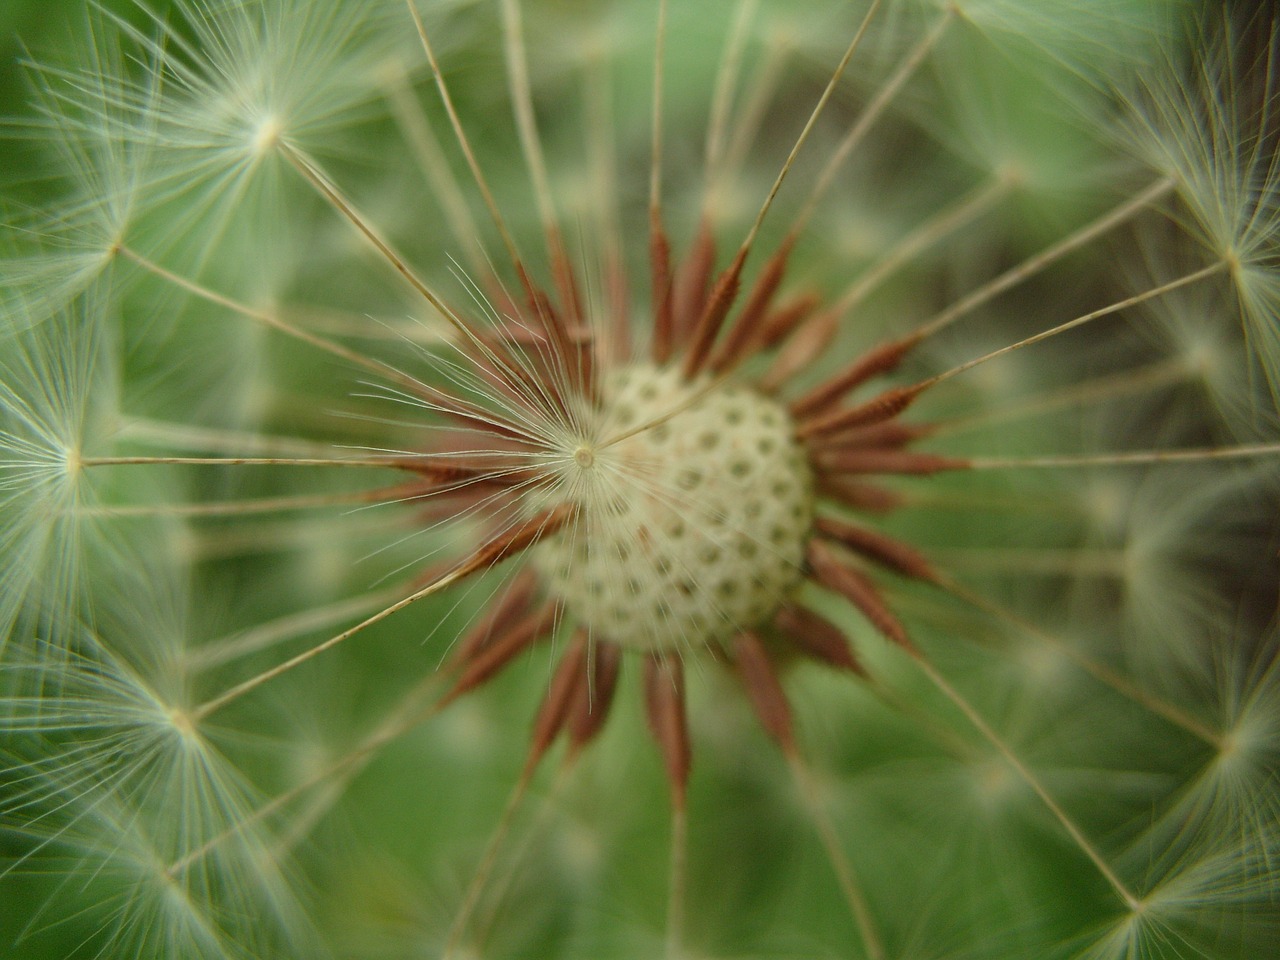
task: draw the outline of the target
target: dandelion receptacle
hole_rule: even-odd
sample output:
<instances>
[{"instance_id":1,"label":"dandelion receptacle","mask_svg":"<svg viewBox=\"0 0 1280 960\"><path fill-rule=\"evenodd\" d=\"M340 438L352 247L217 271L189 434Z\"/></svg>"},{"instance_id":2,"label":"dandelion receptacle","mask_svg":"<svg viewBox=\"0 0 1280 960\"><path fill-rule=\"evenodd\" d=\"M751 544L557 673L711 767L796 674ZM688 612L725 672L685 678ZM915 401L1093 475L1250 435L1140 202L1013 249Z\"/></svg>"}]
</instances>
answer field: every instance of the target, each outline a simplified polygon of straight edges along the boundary
<instances>
[{"instance_id":1,"label":"dandelion receptacle","mask_svg":"<svg viewBox=\"0 0 1280 960\"><path fill-rule=\"evenodd\" d=\"M0 955L27 958L723 958L1261 960L1280 938L1280 679L1276 667L1280 468L1280 24L1271 13L1174 0L833 0L799 6L770 0L178 0L171 5L76 5L72 42L31 42L25 95L0 150Z\"/></svg>"}]
</instances>

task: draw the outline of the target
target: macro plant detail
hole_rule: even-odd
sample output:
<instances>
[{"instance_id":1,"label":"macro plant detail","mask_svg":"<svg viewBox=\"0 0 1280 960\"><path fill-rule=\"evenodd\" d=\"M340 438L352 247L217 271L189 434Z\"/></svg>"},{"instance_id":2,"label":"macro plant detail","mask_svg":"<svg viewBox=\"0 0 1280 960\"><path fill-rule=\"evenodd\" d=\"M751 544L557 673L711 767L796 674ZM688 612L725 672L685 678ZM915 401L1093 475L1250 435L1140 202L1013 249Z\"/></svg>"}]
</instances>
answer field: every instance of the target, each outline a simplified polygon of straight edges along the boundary
<instances>
[{"instance_id":1,"label":"macro plant detail","mask_svg":"<svg viewBox=\"0 0 1280 960\"><path fill-rule=\"evenodd\" d=\"M1256 958L1280 936L1276 591L1280 217L1275 20L1194 3L859 0L788 11L782 3L178 0L172 12L90 10L73 53L33 61L31 111L9 124L0 339L0 945L22 957L707 957L718 956Z\"/></svg>"}]
</instances>

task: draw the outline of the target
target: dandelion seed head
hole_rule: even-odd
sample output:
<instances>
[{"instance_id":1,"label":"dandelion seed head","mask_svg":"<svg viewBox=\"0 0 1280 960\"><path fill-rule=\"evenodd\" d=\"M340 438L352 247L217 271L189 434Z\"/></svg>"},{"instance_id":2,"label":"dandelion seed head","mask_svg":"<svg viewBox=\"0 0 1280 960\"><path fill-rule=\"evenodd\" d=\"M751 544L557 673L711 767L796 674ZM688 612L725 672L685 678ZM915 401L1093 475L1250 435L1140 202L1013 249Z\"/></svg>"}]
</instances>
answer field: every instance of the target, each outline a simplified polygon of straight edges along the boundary
<instances>
[{"instance_id":1,"label":"dandelion seed head","mask_svg":"<svg viewBox=\"0 0 1280 960\"><path fill-rule=\"evenodd\" d=\"M1246 576L1237 563L1254 533L1239 526L1244 503L1257 483L1245 473L1208 480L1191 470L1183 477L1144 478L1130 489L1122 530L1115 541L1120 551L1124 615L1134 638L1160 637L1158 647L1139 642L1131 644L1128 652L1158 670L1159 663L1194 662L1205 636L1219 630L1224 612L1222 594L1203 574L1203 569L1236 570L1235 576Z\"/></svg>"},{"instance_id":2,"label":"dandelion seed head","mask_svg":"<svg viewBox=\"0 0 1280 960\"><path fill-rule=\"evenodd\" d=\"M1250 350L1262 366L1274 400L1280 387L1280 341L1275 317L1280 316L1280 168L1275 151L1274 88L1280 28L1260 10L1252 17L1227 11L1204 14L1192 39L1198 56L1188 63L1170 57L1163 69L1139 74L1123 133L1131 149L1173 180L1186 207L1189 231L1199 239L1207 254L1223 261L1235 288Z\"/></svg>"},{"instance_id":3,"label":"dandelion seed head","mask_svg":"<svg viewBox=\"0 0 1280 960\"><path fill-rule=\"evenodd\" d=\"M979 759L970 764L969 769L974 798L980 809L990 815L1002 812L1020 791L1020 784L1013 772L1002 758L991 756Z\"/></svg>"},{"instance_id":4,"label":"dandelion seed head","mask_svg":"<svg viewBox=\"0 0 1280 960\"><path fill-rule=\"evenodd\" d=\"M167 712L167 717L174 730L186 741L196 736L196 725L189 711L180 707L170 707Z\"/></svg>"},{"instance_id":5,"label":"dandelion seed head","mask_svg":"<svg viewBox=\"0 0 1280 960\"><path fill-rule=\"evenodd\" d=\"M1131 500L1129 485L1120 476L1093 476L1079 487L1079 494L1085 514L1094 528L1104 535L1115 535L1124 530Z\"/></svg>"},{"instance_id":6,"label":"dandelion seed head","mask_svg":"<svg viewBox=\"0 0 1280 960\"><path fill-rule=\"evenodd\" d=\"M1227 358L1223 356L1221 349L1208 337L1198 340L1192 339L1183 346L1180 357L1183 368L1192 377L1208 384L1220 379L1226 367Z\"/></svg>"},{"instance_id":7,"label":"dandelion seed head","mask_svg":"<svg viewBox=\"0 0 1280 960\"><path fill-rule=\"evenodd\" d=\"M333 952L354 956L728 956L783 950L869 957L1067 956L1081 930L1079 958L1217 956L1206 918L1274 895L1275 804L1255 799L1273 785L1279 709L1244 694L1276 683L1202 669L1248 586L1230 582L1259 557L1275 494L1244 448L1196 449L1248 428L1239 321L1257 338L1280 289L1267 244L1277 177L1261 177L1262 205L1186 168L1260 169L1248 150L1148 151L1143 172L1109 140L1115 75L1148 64L1174 0L675 3L655 38L654 2L180 0L178 25L119 26L136 55L46 74L50 142L62 142L72 191L44 218L38 256L13 243L37 329L78 296L98 333L92 352L126 371L119 423L43 354L84 361L72 337L5 365L0 390L28 404L0 412L0 627L26 617L1 685L1 819L36 865L42 847L78 853L48 911L100 956L325 956L294 918L294 846ZM1133 345L1134 310L1117 264L1150 225L1158 283L1193 283L1149 344ZM44 507L99 508L112 536L141 529L146 565L128 549L92 555ZM82 598L74 615L32 615L27 589ZM658 876L669 885L665 954L645 905ZM1226 295L1189 298L1207 255ZM95 576L49 587L43 573L85 562ZM1201 242L1185 267L1168 241L1189 226ZM831 97L799 140L802 110L829 81ZM831 72L865 12L869 31ZM1222 943L1242 939L1239 917L1221 923ZM191 618L180 584L208 598ZM46 624L58 635L23 659Z\"/></svg>"},{"instance_id":8,"label":"dandelion seed head","mask_svg":"<svg viewBox=\"0 0 1280 960\"><path fill-rule=\"evenodd\" d=\"M1280 805L1271 793L1280 752L1280 698L1269 681L1277 668L1273 656L1273 638L1261 644L1253 663L1227 646L1215 682L1221 732L1216 750L1195 789L1188 792L1187 805L1195 809L1196 815L1216 821L1241 823L1243 829L1264 833L1275 830L1280 821Z\"/></svg>"},{"instance_id":9,"label":"dandelion seed head","mask_svg":"<svg viewBox=\"0 0 1280 960\"><path fill-rule=\"evenodd\" d=\"M1020 645L1014 654L1017 664L1021 667L1020 676L1024 688L1030 690L1051 691L1069 685L1072 679L1070 663L1061 651L1043 644L1024 643Z\"/></svg>"},{"instance_id":10,"label":"dandelion seed head","mask_svg":"<svg viewBox=\"0 0 1280 960\"><path fill-rule=\"evenodd\" d=\"M93 631L61 622L57 631L77 635L17 651L0 669L0 730L23 759L21 787L0 794L0 827L34 841L28 857L33 867L48 859L74 862L74 874L94 898L89 908L104 930L107 952L215 958L269 945L279 937L309 937L284 873L252 826L241 823L253 796L240 774L198 729L187 710L167 697L165 689L175 685L171 665L145 645L115 647ZM189 869L182 862L191 849L228 833L234 840L216 851L209 863ZM150 610L132 613L159 632L166 626L151 620ZM258 919L246 925L250 903ZM52 661L61 665L55 674L47 669Z\"/></svg>"},{"instance_id":11,"label":"dandelion seed head","mask_svg":"<svg viewBox=\"0 0 1280 960\"><path fill-rule=\"evenodd\" d=\"M284 132L284 127L280 120L271 114L260 120L253 130L249 145L252 152L258 156L263 156L276 148Z\"/></svg>"},{"instance_id":12,"label":"dandelion seed head","mask_svg":"<svg viewBox=\"0 0 1280 960\"><path fill-rule=\"evenodd\" d=\"M1152 304L1146 312L1151 318L1149 333L1157 351L1167 358L1171 367L1164 395L1179 411L1206 400L1216 409L1219 428L1243 439L1267 434L1275 421L1274 407L1268 394L1268 381L1246 331L1227 325L1207 323L1205 318L1234 311L1232 291L1223 284L1213 284L1176 291ZM1160 271L1156 276L1167 276L1171 265L1154 257L1152 266Z\"/></svg>"},{"instance_id":13,"label":"dandelion seed head","mask_svg":"<svg viewBox=\"0 0 1280 960\"><path fill-rule=\"evenodd\" d=\"M572 616L616 643L638 649L697 647L727 639L732 631L753 627L776 612L800 578L803 553L813 514L810 472L786 411L777 403L747 389L700 380L683 384L672 370L635 366L615 371L605 379L597 423L590 432L601 438L599 449L590 443L573 445L568 459L577 478L570 491L581 512L580 521L540 548L539 563Z\"/></svg>"},{"instance_id":14,"label":"dandelion seed head","mask_svg":"<svg viewBox=\"0 0 1280 960\"><path fill-rule=\"evenodd\" d=\"M82 585L79 571L86 554L100 545L99 530L91 515L98 493L83 467L86 454L100 452L105 438L117 427L117 386L101 365L101 345L91 327L84 326L85 314L99 304L96 296L65 309L40 324L17 323L10 327L6 354L0 358L0 574L6 588L0 595L0 636L6 635L20 609L42 608L51 616L65 611Z\"/></svg>"},{"instance_id":15,"label":"dandelion seed head","mask_svg":"<svg viewBox=\"0 0 1280 960\"><path fill-rule=\"evenodd\" d=\"M1170 14L1184 7L1183 0L1158 0L1148 3L1107 0L1083 8L1066 0L1039 0L1029 3L1018 0L928 0L929 5L953 12L978 29L1007 44L1017 42L1074 70L1100 71L1107 66L1142 56Z\"/></svg>"}]
</instances>

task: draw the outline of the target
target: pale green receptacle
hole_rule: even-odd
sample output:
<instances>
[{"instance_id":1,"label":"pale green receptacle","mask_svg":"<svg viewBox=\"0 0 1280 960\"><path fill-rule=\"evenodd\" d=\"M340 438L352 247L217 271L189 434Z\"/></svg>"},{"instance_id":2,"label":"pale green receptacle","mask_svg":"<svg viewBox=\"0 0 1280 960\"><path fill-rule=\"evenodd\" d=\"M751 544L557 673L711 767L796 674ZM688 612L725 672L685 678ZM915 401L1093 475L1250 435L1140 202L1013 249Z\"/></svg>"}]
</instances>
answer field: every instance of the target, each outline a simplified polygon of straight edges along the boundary
<instances>
[{"instance_id":1,"label":"pale green receptacle","mask_svg":"<svg viewBox=\"0 0 1280 960\"><path fill-rule=\"evenodd\" d=\"M682 927L669 948L669 788L643 717L637 660L628 660L606 730L565 774L559 747L537 773L454 957L791 956L1177 958L1261 957L1277 927L1274 640L1275 409L1266 376L1277 286L1274 133L1250 140L1247 82L1231 97L1211 69L1216 101L1187 82L1224 31L1233 50L1267 46L1268 23L1204 23L1189 42L1181 4L884 2L759 231L751 271L774 252L877 94L894 95L803 223L784 289L854 302L783 402L880 342L937 318L994 277L1145 197L1070 254L945 324L894 375L910 383L1203 269L1201 280L958 374L922 396L910 419L939 427L919 448L978 460L1098 456L1104 463L1001 467L884 481L903 503L885 514L818 505L921 549L947 577L944 587L873 571L887 601L949 686L940 686L842 600L805 581L795 594L848 632L870 680L799 662L783 676L813 789L808 795L754 718L731 668L695 650L687 665L694 758ZM423 600L222 705L228 693L399 599L407 582L493 532L485 501L363 502L360 491L396 487L399 473L275 465L96 463L122 457L328 459L457 451L459 428L389 374L315 344L316 337L495 410L503 402L452 331L283 152L312 160L423 281L488 331L503 325L519 282L455 139L404 5L267 1L189 6L161 45L91 14L62 66L39 73L4 175L0 365L0 614L8 634L0 653L0 949L21 957L440 957L526 758L529 733L567 629L438 714L442 662L508 587L500 570ZM677 254L686 252L705 212L728 263L869 4L671 3L665 45L662 205ZM519 8L551 200L596 323L616 320L606 281L616 253L639 353L651 313L647 273L655 3L528 3ZM498 209L539 283L553 286L535 191L510 103L500 3L422 2L423 22ZM1186 463L1117 462L1113 452L1217 450ZM737 488L697 483L672 511L693 513ZM871 921L863 923L839 874L846 859ZM733 376L756 378L769 360L755 357ZM625 613L592 625L621 632Z\"/></svg>"}]
</instances>

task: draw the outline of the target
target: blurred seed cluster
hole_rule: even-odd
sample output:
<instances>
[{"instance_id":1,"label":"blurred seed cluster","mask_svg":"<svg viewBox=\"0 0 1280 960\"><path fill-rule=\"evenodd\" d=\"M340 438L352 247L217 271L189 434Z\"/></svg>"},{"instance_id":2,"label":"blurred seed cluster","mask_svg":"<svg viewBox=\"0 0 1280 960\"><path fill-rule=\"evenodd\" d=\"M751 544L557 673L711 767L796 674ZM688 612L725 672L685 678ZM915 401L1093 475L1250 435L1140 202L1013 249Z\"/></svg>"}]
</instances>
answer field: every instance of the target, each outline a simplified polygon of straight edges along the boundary
<instances>
[{"instance_id":1,"label":"blurred seed cluster","mask_svg":"<svg viewBox=\"0 0 1280 960\"><path fill-rule=\"evenodd\" d=\"M1280 679L1275 632L1280 442L1280 40L1273 14L1187 0L819 0L417 0L179 0L166 6L17 4L5 13L33 47L22 77L4 72L0 179L0 956L23 958L867 958L871 960L1263 960L1280 940ZM719 642L684 658L692 754L686 841L676 844L668 780L629 653L607 723L581 752L557 744L522 789L531 731L569 633L556 630L465 696L447 697L457 652L492 624L528 559L508 556L438 590L430 586L491 537L488 499L428 495L378 460L474 454L458 418L511 408L461 327L514 344L536 329L512 250L539 290L558 283L550 220L581 283L585 334L602 363L649 349L654 196L677 264L708 234L727 268L786 168L745 266L748 287L775 251L793 242L780 302L813 302L813 319L732 371L745 385L767 380L780 355L800 358L776 396L788 405L883 343L915 338L889 385L931 384L906 414L917 449L966 468L879 477L820 510L917 550L939 574L932 582L874 569L876 587L919 653L908 653L846 598L803 580L801 598L847 637L862 674L797 657L780 669L800 754L782 752L761 725Z\"/></svg>"}]
</instances>

